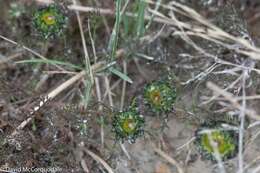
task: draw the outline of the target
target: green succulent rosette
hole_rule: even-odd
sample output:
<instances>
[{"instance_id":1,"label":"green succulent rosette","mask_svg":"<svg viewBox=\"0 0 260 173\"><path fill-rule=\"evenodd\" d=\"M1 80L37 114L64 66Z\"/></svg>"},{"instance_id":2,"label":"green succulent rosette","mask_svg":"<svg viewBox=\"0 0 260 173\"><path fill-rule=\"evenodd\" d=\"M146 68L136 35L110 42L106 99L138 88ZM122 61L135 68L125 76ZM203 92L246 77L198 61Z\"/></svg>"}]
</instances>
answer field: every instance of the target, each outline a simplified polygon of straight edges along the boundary
<instances>
[{"instance_id":1,"label":"green succulent rosette","mask_svg":"<svg viewBox=\"0 0 260 173\"><path fill-rule=\"evenodd\" d=\"M63 14L60 8L59 8L55 5L52 5L39 9L34 13L33 18L33 24L36 30L46 39L51 38L55 36L60 36L63 32L66 26L67 21L67 17Z\"/></svg>"},{"instance_id":2,"label":"green succulent rosette","mask_svg":"<svg viewBox=\"0 0 260 173\"><path fill-rule=\"evenodd\" d=\"M201 154L202 158L216 162L217 161L216 156L216 150L219 154L220 158L222 161L233 158L237 155L238 151L238 143L239 137L237 131L236 131L229 129L229 130L221 128L220 125L223 122L214 122L214 125L204 125L195 132L196 139L195 142L196 145L200 154Z\"/></svg>"},{"instance_id":3,"label":"green succulent rosette","mask_svg":"<svg viewBox=\"0 0 260 173\"><path fill-rule=\"evenodd\" d=\"M112 130L115 134L116 140L123 142L127 139L129 143L134 143L137 137L142 136L144 132L144 126L145 120L144 122L144 117L141 115L136 111L132 109L129 110L120 112L115 113L115 114L112 121L112 126L113 126Z\"/></svg>"},{"instance_id":4,"label":"green succulent rosette","mask_svg":"<svg viewBox=\"0 0 260 173\"><path fill-rule=\"evenodd\" d=\"M147 84L144 89L144 98L145 104L149 106L153 112L162 113L166 113L171 111L175 102L177 96L176 93L176 89L173 87L172 87L170 83L163 81L154 81L154 82Z\"/></svg>"}]
</instances>

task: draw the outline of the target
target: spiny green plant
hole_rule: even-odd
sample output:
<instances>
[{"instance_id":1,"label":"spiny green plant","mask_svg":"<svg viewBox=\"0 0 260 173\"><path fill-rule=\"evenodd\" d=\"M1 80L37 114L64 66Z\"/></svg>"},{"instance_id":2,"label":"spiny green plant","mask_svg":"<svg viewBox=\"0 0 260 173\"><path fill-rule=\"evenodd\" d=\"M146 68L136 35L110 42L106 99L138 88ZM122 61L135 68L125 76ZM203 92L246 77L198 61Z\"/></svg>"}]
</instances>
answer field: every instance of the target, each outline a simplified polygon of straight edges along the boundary
<instances>
[{"instance_id":1,"label":"spiny green plant","mask_svg":"<svg viewBox=\"0 0 260 173\"><path fill-rule=\"evenodd\" d=\"M153 112L160 113L166 113L171 111L175 102L176 98L176 89L168 82L164 80L159 80L161 81L155 81L150 83L145 86L144 91L144 98L145 104L146 104L150 107Z\"/></svg>"},{"instance_id":2,"label":"spiny green plant","mask_svg":"<svg viewBox=\"0 0 260 173\"><path fill-rule=\"evenodd\" d=\"M63 32L66 26L67 20L67 18L62 11L57 5L52 5L38 9L34 14L33 17L33 24L36 30L46 39L51 38L55 36L60 36Z\"/></svg>"},{"instance_id":3,"label":"spiny green plant","mask_svg":"<svg viewBox=\"0 0 260 173\"><path fill-rule=\"evenodd\" d=\"M20 17L21 16L25 13L25 9L24 6L16 2L10 4L10 10L9 8L8 12L10 16L10 17L15 19Z\"/></svg>"},{"instance_id":4,"label":"spiny green plant","mask_svg":"<svg viewBox=\"0 0 260 173\"><path fill-rule=\"evenodd\" d=\"M112 130L115 134L116 140L123 142L127 139L129 143L134 143L135 141L138 137L143 135L144 131L144 129L145 121L143 116L139 114L137 110L132 108L131 108L128 110L119 112L115 113L115 114L112 121Z\"/></svg>"},{"instance_id":5,"label":"spiny green plant","mask_svg":"<svg viewBox=\"0 0 260 173\"><path fill-rule=\"evenodd\" d=\"M196 138L195 143L196 146L203 159L212 160L210 161L217 162L216 155L218 153L222 161L229 159L230 159L236 156L238 151L238 133L235 131L221 128L221 124L224 122L214 122L210 124L203 124L195 133ZM217 146L213 146L213 144L215 145Z\"/></svg>"}]
</instances>

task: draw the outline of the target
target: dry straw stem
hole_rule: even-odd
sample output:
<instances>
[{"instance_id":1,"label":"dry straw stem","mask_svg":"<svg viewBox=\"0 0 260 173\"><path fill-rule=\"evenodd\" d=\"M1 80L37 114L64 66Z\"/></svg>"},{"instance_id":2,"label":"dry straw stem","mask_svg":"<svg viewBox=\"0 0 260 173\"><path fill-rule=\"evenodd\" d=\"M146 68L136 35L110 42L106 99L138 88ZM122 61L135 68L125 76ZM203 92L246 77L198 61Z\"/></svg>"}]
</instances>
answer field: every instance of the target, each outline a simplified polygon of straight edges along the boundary
<instances>
[{"instance_id":1,"label":"dry straw stem","mask_svg":"<svg viewBox=\"0 0 260 173\"><path fill-rule=\"evenodd\" d=\"M113 169L100 157L91 151L86 148L82 148L82 150L92 157L93 159L99 163L101 163L108 172L109 173L114 173Z\"/></svg>"},{"instance_id":2,"label":"dry straw stem","mask_svg":"<svg viewBox=\"0 0 260 173\"><path fill-rule=\"evenodd\" d=\"M110 82L108 77L106 76L104 76L105 85L106 93L108 94L108 98L109 104L111 107L114 107L113 96L112 98L113 93L112 92L112 87L110 87Z\"/></svg>"},{"instance_id":3,"label":"dry straw stem","mask_svg":"<svg viewBox=\"0 0 260 173\"><path fill-rule=\"evenodd\" d=\"M260 60L260 48L258 48L253 45L247 40L241 37L236 37L224 31L210 22L199 14L194 10L193 9L174 1L172 1L167 5L161 4L160 6L168 10L173 11L190 18L195 21L199 23L201 26L190 24L186 22L183 22L169 18L158 12L151 11L160 19L164 21L172 26L177 27L181 27L186 30L184 34L190 34L195 35L216 43L219 44L225 45L223 42L226 41L231 41L240 45L244 46L245 50L241 50L236 48L231 45L226 45L228 48L233 49L239 53L243 54L250 57L251 58L256 60ZM150 1L146 1L146 2L151 4L155 4L154 2ZM181 34L181 32L178 33Z\"/></svg>"},{"instance_id":4,"label":"dry straw stem","mask_svg":"<svg viewBox=\"0 0 260 173\"><path fill-rule=\"evenodd\" d=\"M153 147L154 151L170 163L176 167L179 173L184 173L183 169L179 163L174 159L167 154L165 152L158 148L154 146Z\"/></svg>"},{"instance_id":5,"label":"dry straw stem","mask_svg":"<svg viewBox=\"0 0 260 173\"><path fill-rule=\"evenodd\" d=\"M251 171L251 173L259 173L260 171L260 165L258 166Z\"/></svg>"},{"instance_id":6,"label":"dry straw stem","mask_svg":"<svg viewBox=\"0 0 260 173\"><path fill-rule=\"evenodd\" d=\"M242 76L243 74L242 83L242 98L243 96L242 102L242 106L240 110L240 114L239 116L241 120L240 119L239 136L239 143L238 160L238 164L239 168L238 169L238 173L243 173L244 164L243 149L244 130L245 119L246 101L245 99L246 95L246 83L247 73L244 69Z\"/></svg>"},{"instance_id":7,"label":"dry straw stem","mask_svg":"<svg viewBox=\"0 0 260 173\"><path fill-rule=\"evenodd\" d=\"M94 79L92 70L90 66L91 66L90 64L90 60L89 55L86 44L86 40L84 34L83 28L80 15L78 11L76 11L76 14L77 18L80 31L82 43L85 57L86 65L86 70L90 78L90 80L91 86L94 82ZM76 2L76 0L72 0L74 5L78 4Z\"/></svg>"},{"instance_id":8,"label":"dry straw stem","mask_svg":"<svg viewBox=\"0 0 260 173\"><path fill-rule=\"evenodd\" d=\"M94 81L96 92L96 94L98 102L102 102L101 93L101 91L99 79L100 78L96 77L95 76ZM94 62L96 63L98 58L97 57L96 52L95 43L93 39L92 32L91 34L91 29L88 29L89 36L91 43L92 50L94 58ZM100 132L101 140L101 147L104 148L104 125L105 124L101 123L101 128ZM100 105L99 104L98 111L102 112L103 108L103 107L104 106ZM90 26L90 20L88 20L88 28L92 28Z\"/></svg>"},{"instance_id":9,"label":"dry straw stem","mask_svg":"<svg viewBox=\"0 0 260 173\"><path fill-rule=\"evenodd\" d=\"M257 157L244 167L244 171L245 171L251 167L260 160L260 156Z\"/></svg>"},{"instance_id":10,"label":"dry straw stem","mask_svg":"<svg viewBox=\"0 0 260 173\"><path fill-rule=\"evenodd\" d=\"M19 53L16 53L7 57L3 56L3 59L0 59L0 69L1 69L1 65L7 64L8 62L12 61L17 58L22 56L24 54L21 52L17 52ZM0 58L2 57L0 54Z\"/></svg>"},{"instance_id":11,"label":"dry straw stem","mask_svg":"<svg viewBox=\"0 0 260 173\"><path fill-rule=\"evenodd\" d=\"M125 80L123 80L123 84L122 89L121 99L120 110L122 111L124 107L125 97L126 90L126 86L127 84ZM127 75L127 62L125 61L123 61L123 73Z\"/></svg>"},{"instance_id":12,"label":"dry straw stem","mask_svg":"<svg viewBox=\"0 0 260 173\"><path fill-rule=\"evenodd\" d=\"M224 89L224 91L226 91L231 88L232 88L241 80L243 76L242 75L240 76L233 82ZM214 100L217 100L220 95L221 94L215 94L215 95L211 97L211 98L206 101L201 103L200 105L204 105L209 103Z\"/></svg>"},{"instance_id":13,"label":"dry straw stem","mask_svg":"<svg viewBox=\"0 0 260 173\"><path fill-rule=\"evenodd\" d=\"M232 103L233 106L237 109L241 111L242 110L242 106L241 106L236 98L235 100L235 96L232 94L222 89L216 85L211 82L207 82L207 87L212 90L217 94L221 95L231 103ZM251 118L255 120L260 120L260 116L258 115L253 111L249 109L246 109L244 110L246 115L247 115Z\"/></svg>"},{"instance_id":14,"label":"dry straw stem","mask_svg":"<svg viewBox=\"0 0 260 173\"><path fill-rule=\"evenodd\" d=\"M246 100L255 100L260 99L260 95L254 95L252 96L246 96L245 98L241 97L234 97L234 99L238 101L241 100L245 99ZM213 100L221 100L219 101L227 100L224 98L217 98Z\"/></svg>"},{"instance_id":15,"label":"dry straw stem","mask_svg":"<svg viewBox=\"0 0 260 173\"><path fill-rule=\"evenodd\" d=\"M185 147L187 147L188 148L191 143L197 138L195 137L193 137L190 139L182 145L178 147L177 147L176 151L180 151L181 150Z\"/></svg>"},{"instance_id":16,"label":"dry straw stem","mask_svg":"<svg viewBox=\"0 0 260 173\"><path fill-rule=\"evenodd\" d=\"M86 161L82 159L80 162L81 166L86 173L89 173L90 172L87 165Z\"/></svg>"}]
</instances>

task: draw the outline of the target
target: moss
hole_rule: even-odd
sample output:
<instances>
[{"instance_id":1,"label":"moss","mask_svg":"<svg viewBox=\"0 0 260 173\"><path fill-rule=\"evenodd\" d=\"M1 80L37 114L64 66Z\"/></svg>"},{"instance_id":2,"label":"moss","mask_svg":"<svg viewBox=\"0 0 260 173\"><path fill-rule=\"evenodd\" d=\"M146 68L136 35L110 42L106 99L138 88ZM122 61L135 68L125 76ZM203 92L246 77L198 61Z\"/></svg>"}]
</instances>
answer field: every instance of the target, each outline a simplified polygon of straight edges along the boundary
<instances>
[{"instance_id":1,"label":"moss","mask_svg":"<svg viewBox=\"0 0 260 173\"><path fill-rule=\"evenodd\" d=\"M33 16L33 24L36 29L45 39L50 38L56 36L60 36L66 26L67 20L67 18L62 12L56 5L50 5L50 6L42 8L36 11Z\"/></svg>"},{"instance_id":2,"label":"moss","mask_svg":"<svg viewBox=\"0 0 260 173\"><path fill-rule=\"evenodd\" d=\"M220 126L221 122L214 122L214 127L211 123L211 125L206 125L204 124L200 129L196 131L196 138L195 143L198 149L198 150L202 156L202 158L209 160L216 161L216 157L214 152L214 148L210 140L212 139L212 140L216 146L216 150L219 152L221 160L225 160L230 159L236 156L238 151L238 135L237 131L220 129ZM206 134L205 130L210 130L210 132Z\"/></svg>"},{"instance_id":3,"label":"moss","mask_svg":"<svg viewBox=\"0 0 260 173\"><path fill-rule=\"evenodd\" d=\"M136 111L132 109L129 110L121 112L117 112L113 118L113 122L112 123L113 127L113 131L115 134L116 140L123 142L126 140L130 141L128 142L130 143L134 143L136 139L137 138L143 134L144 122L144 117L141 115Z\"/></svg>"},{"instance_id":4,"label":"moss","mask_svg":"<svg viewBox=\"0 0 260 173\"><path fill-rule=\"evenodd\" d=\"M176 99L176 89L172 87L169 83L162 81L156 81L149 84L147 84L144 90L144 97L145 103L153 110L151 111L159 113L166 112L170 112Z\"/></svg>"}]
</instances>

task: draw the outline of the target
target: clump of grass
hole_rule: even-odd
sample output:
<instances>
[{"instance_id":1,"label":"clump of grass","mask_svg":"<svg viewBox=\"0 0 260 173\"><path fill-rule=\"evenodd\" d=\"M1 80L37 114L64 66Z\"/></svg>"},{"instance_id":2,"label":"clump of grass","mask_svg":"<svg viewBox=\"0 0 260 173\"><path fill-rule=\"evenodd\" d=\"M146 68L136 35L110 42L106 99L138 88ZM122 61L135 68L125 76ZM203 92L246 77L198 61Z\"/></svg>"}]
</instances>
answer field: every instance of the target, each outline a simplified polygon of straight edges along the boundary
<instances>
[{"instance_id":1,"label":"clump of grass","mask_svg":"<svg viewBox=\"0 0 260 173\"><path fill-rule=\"evenodd\" d=\"M145 13L146 2L141 0L139 1L138 2L138 11L137 15L138 13L136 24L136 32L138 37L144 36L143 35L145 31L144 21L144 17Z\"/></svg>"}]
</instances>

